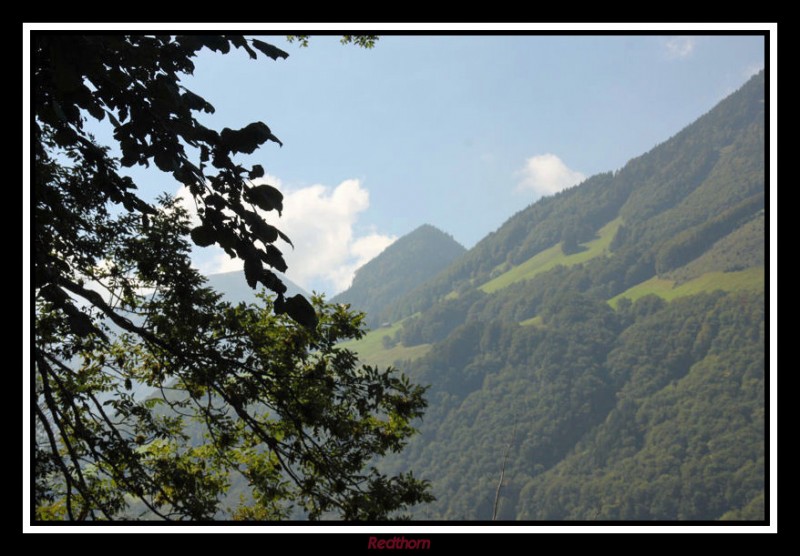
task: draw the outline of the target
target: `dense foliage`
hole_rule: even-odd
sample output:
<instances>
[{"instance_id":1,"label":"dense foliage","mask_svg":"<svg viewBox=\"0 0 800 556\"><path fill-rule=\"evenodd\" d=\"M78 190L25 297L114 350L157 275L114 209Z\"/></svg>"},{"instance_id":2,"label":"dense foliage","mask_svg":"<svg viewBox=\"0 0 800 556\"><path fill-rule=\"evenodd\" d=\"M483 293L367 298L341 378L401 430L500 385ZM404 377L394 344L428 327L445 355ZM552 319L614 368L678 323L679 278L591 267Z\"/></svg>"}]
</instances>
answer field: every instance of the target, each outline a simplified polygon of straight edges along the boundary
<instances>
[{"instance_id":1,"label":"dense foliage","mask_svg":"<svg viewBox=\"0 0 800 556\"><path fill-rule=\"evenodd\" d=\"M280 142L262 121L217 132L196 120L196 112L213 112L213 107L180 83L181 76L194 70L193 57L204 47L224 54L237 47L256 59L258 52L274 59L287 57L282 50L256 39L239 36L143 36L42 34L33 36L34 264L35 328L31 376L36 520L109 520L141 517L199 521L218 517L230 481L244 481L250 498L232 516L245 519L277 519L298 513L307 518L387 519L408 506L430 499L425 483L408 474L384 475L369 464L375 456L399 450L413 432L409 422L423 414L423 390L392 369L360 368L353 353L335 346L339 341L361 336L361 315L297 295L285 297L286 287L267 266L282 272L287 267L275 242L290 240L263 217L282 210L282 194L270 186L251 182L265 174L261 164L246 169L234 161L238 153L250 154L267 141ZM261 283L278 295L257 307L224 303L190 264L188 238L201 247L218 243L231 257L243 258L245 279L251 289ZM137 186L119 167L152 164L189 188L202 224L190 230L188 214L165 195L153 206L137 195ZM87 120L110 120L121 158L117 160L89 134Z\"/></svg>"}]
</instances>

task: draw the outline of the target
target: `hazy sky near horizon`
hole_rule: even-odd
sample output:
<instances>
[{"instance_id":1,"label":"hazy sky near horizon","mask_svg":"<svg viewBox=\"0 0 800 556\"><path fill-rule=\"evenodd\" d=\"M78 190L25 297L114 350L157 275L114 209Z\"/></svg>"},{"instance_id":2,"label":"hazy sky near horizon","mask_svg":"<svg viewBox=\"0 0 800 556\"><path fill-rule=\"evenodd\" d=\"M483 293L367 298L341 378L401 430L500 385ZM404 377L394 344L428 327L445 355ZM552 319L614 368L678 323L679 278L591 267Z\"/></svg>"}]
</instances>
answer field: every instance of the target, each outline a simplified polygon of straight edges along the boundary
<instances>
[{"instance_id":1,"label":"hazy sky near horizon","mask_svg":"<svg viewBox=\"0 0 800 556\"><path fill-rule=\"evenodd\" d=\"M460 35L436 36L395 35L382 37L371 51L340 44L337 36L312 36L308 49L287 43L283 36L260 37L290 53L288 60L251 59L240 49L225 55L203 50L196 60L196 71L182 83L208 100L216 109L215 115L200 115L201 121L216 128L239 128L253 121L264 121L285 145L268 144L241 161L264 165L268 182L279 187L286 197L283 217L267 216L291 237L296 248L285 247L289 278L308 290L335 294L348 286L355 270L399 237L426 223L439 227L468 248L537 199L575 184L596 173L616 170L690 124L765 66L763 36ZM195 249L194 261L206 274L242 268L219 249ZM175 194L180 190L163 175L157 185Z\"/></svg>"}]
</instances>

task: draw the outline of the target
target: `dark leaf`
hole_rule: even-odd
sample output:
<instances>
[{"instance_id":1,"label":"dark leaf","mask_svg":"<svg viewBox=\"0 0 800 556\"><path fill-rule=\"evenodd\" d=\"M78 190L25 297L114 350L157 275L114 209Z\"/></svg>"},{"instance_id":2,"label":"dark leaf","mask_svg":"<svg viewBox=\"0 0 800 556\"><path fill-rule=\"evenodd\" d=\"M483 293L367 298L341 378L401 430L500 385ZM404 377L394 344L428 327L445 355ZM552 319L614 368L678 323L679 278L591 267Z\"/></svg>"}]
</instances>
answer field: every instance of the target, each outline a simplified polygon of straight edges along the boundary
<instances>
[{"instance_id":1,"label":"dark leaf","mask_svg":"<svg viewBox=\"0 0 800 556\"><path fill-rule=\"evenodd\" d=\"M142 213L153 215L158 213L157 209L148 204L137 197L129 194L129 196L132 200L134 208Z\"/></svg>"},{"instance_id":2,"label":"dark leaf","mask_svg":"<svg viewBox=\"0 0 800 556\"><path fill-rule=\"evenodd\" d=\"M39 293L43 298L53 303L57 306L62 307L68 300L67 294L60 288L54 285L49 285L41 289Z\"/></svg>"},{"instance_id":3,"label":"dark leaf","mask_svg":"<svg viewBox=\"0 0 800 556\"><path fill-rule=\"evenodd\" d=\"M216 167L221 168L226 168L231 166L232 162L224 150L220 148L215 148L213 152L213 158L212 162Z\"/></svg>"},{"instance_id":4,"label":"dark leaf","mask_svg":"<svg viewBox=\"0 0 800 556\"><path fill-rule=\"evenodd\" d=\"M249 140L254 140L261 144L269 139L280 143L280 141L272 135L270 128L262 122L253 122L241 130L247 136Z\"/></svg>"},{"instance_id":5,"label":"dark leaf","mask_svg":"<svg viewBox=\"0 0 800 556\"><path fill-rule=\"evenodd\" d=\"M79 337L85 337L91 334L95 334L107 341L107 336L95 327L90 317L78 309L70 303L66 303L62 306L67 317L67 322L72 332Z\"/></svg>"},{"instance_id":6,"label":"dark leaf","mask_svg":"<svg viewBox=\"0 0 800 556\"><path fill-rule=\"evenodd\" d=\"M215 152L215 157L225 155L229 152L243 152L248 154L253 153L260 143L253 140L248 140L249 135L242 130L233 130L226 127L220 132L221 147L225 149L225 153Z\"/></svg>"},{"instance_id":7,"label":"dark leaf","mask_svg":"<svg viewBox=\"0 0 800 556\"><path fill-rule=\"evenodd\" d=\"M202 225L191 230L190 235L195 244L202 247L206 247L214 244L217 235L213 229L204 225Z\"/></svg>"},{"instance_id":8,"label":"dark leaf","mask_svg":"<svg viewBox=\"0 0 800 556\"><path fill-rule=\"evenodd\" d=\"M283 295L287 290L286 286L275 274L268 270L264 270L260 278L261 283L270 290L275 292L279 294L279 297Z\"/></svg>"},{"instance_id":9,"label":"dark leaf","mask_svg":"<svg viewBox=\"0 0 800 556\"><path fill-rule=\"evenodd\" d=\"M198 171L193 165L186 163L173 173L173 177L178 181L185 185L189 186L203 179L198 175Z\"/></svg>"},{"instance_id":10,"label":"dark leaf","mask_svg":"<svg viewBox=\"0 0 800 556\"><path fill-rule=\"evenodd\" d=\"M61 146L66 146L70 145L76 141L79 135L70 127L63 126L57 129L53 137L56 143Z\"/></svg>"},{"instance_id":11,"label":"dark leaf","mask_svg":"<svg viewBox=\"0 0 800 556\"><path fill-rule=\"evenodd\" d=\"M205 204L216 208L220 210L226 208L227 204L224 198L218 194L214 193L207 196L203 199Z\"/></svg>"},{"instance_id":12,"label":"dark leaf","mask_svg":"<svg viewBox=\"0 0 800 556\"><path fill-rule=\"evenodd\" d=\"M268 126L262 122L254 122L239 130L233 130L229 128L224 128L220 135L221 145L227 152L252 154L260 145L269 140L282 144L279 139L272 134Z\"/></svg>"},{"instance_id":13,"label":"dark leaf","mask_svg":"<svg viewBox=\"0 0 800 556\"><path fill-rule=\"evenodd\" d=\"M289 237L287 236L279 230L277 230L277 232L280 238L294 248L294 246Z\"/></svg>"},{"instance_id":14,"label":"dark leaf","mask_svg":"<svg viewBox=\"0 0 800 556\"><path fill-rule=\"evenodd\" d=\"M258 281L263 271L262 263L258 257L249 257L244 260L244 271L246 280L249 286L253 289L255 289Z\"/></svg>"},{"instance_id":15,"label":"dark leaf","mask_svg":"<svg viewBox=\"0 0 800 556\"><path fill-rule=\"evenodd\" d=\"M82 86L83 82L81 75L77 72L73 66L67 63L56 63L53 71L54 81L57 88L66 93L70 93L75 91Z\"/></svg>"},{"instance_id":16,"label":"dark leaf","mask_svg":"<svg viewBox=\"0 0 800 556\"><path fill-rule=\"evenodd\" d=\"M176 157L174 157L169 151L157 151L154 157L156 165L160 170L167 172L173 172L179 169L179 163Z\"/></svg>"},{"instance_id":17,"label":"dark leaf","mask_svg":"<svg viewBox=\"0 0 800 556\"><path fill-rule=\"evenodd\" d=\"M274 227L268 224L258 215L252 212L246 211L244 214L244 219L250 226L252 231L260 240L266 244L273 243L278 237L279 231Z\"/></svg>"},{"instance_id":18,"label":"dark leaf","mask_svg":"<svg viewBox=\"0 0 800 556\"><path fill-rule=\"evenodd\" d=\"M288 268L279 249L270 244L266 246L266 252L262 252L261 257L264 262L279 271L285 273Z\"/></svg>"},{"instance_id":19,"label":"dark leaf","mask_svg":"<svg viewBox=\"0 0 800 556\"><path fill-rule=\"evenodd\" d=\"M200 110L207 113L214 113L215 111L214 107L204 99L190 91L186 90L181 97L186 106L193 110Z\"/></svg>"},{"instance_id":20,"label":"dark leaf","mask_svg":"<svg viewBox=\"0 0 800 556\"><path fill-rule=\"evenodd\" d=\"M274 301L273 304L273 309L276 315L285 314L286 312L286 302L284 297L281 292Z\"/></svg>"},{"instance_id":21,"label":"dark leaf","mask_svg":"<svg viewBox=\"0 0 800 556\"><path fill-rule=\"evenodd\" d=\"M243 48L249 55L251 59L256 59L257 57L256 53L250 48L246 40L243 36L239 35L229 35L226 36L235 47L239 48Z\"/></svg>"},{"instance_id":22,"label":"dark leaf","mask_svg":"<svg viewBox=\"0 0 800 556\"><path fill-rule=\"evenodd\" d=\"M203 37L195 35L180 35L176 37L176 41L180 46L191 54L192 54L203 47Z\"/></svg>"},{"instance_id":23,"label":"dark leaf","mask_svg":"<svg viewBox=\"0 0 800 556\"><path fill-rule=\"evenodd\" d=\"M267 184L263 184L252 188L245 192L245 199L265 211L277 210L280 215L283 208L282 202L283 198L282 193L275 188Z\"/></svg>"},{"instance_id":24,"label":"dark leaf","mask_svg":"<svg viewBox=\"0 0 800 556\"><path fill-rule=\"evenodd\" d=\"M87 111L96 119L101 121L105 118L106 112L98 103L94 102L89 102L87 106Z\"/></svg>"},{"instance_id":25,"label":"dark leaf","mask_svg":"<svg viewBox=\"0 0 800 556\"><path fill-rule=\"evenodd\" d=\"M300 324L308 328L315 328L318 323L318 318L312 305L301 295L298 294L286 300L285 305L285 311L290 317Z\"/></svg>"},{"instance_id":26,"label":"dark leaf","mask_svg":"<svg viewBox=\"0 0 800 556\"><path fill-rule=\"evenodd\" d=\"M63 111L59 102L53 100L52 105L53 112L60 121L65 122L67 121L67 117Z\"/></svg>"},{"instance_id":27,"label":"dark leaf","mask_svg":"<svg viewBox=\"0 0 800 556\"><path fill-rule=\"evenodd\" d=\"M258 130L261 135L258 137L263 137L265 141L272 141L279 144L282 148L283 142L272 134L272 133L265 123L261 122L256 122L249 125L258 126Z\"/></svg>"},{"instance_id":28,"label":"dark leaf","mask_svg":"<svg viewBox=\"0 0 800 556\"><path fill-rule=\"evenodd\" d=\"M95 331L95 329L90 319L87 315L80 313L70 313L68 316L68 323L72 332L79 337L85 337Z\"/></svg>"},{"instance_id":29,"label":"dark leaf","mask_svg":"<svg viewBox=\"0 0 800 556\"><path fill-rule=\"evenodd\" d=\"M257 248L251 242L242 240L241 239L236 242L235 249L238 255L241 259L245 260L249 259L260 260L260 254Z\"/></svg>"},{"instance_id":30,"label":"dark leaf","mask_svg":"<svg viewBox=\"0 0 800 556\"><path fill-rule=\"evenodd\" d=\"M218 233L217 240L221 246L227 250L231 250L235 248L238 242L237 236L228 228L224 228Z\"/></svg>"},{"instance_id":31,"label":"dark leaf","mask_svg":"<svg viewBox=\"0 0 800 556\"><path fill-rule=\"evenodd\" d=\"M230 48L229 41L224 37L217 35L203 35L198 37L198 40L209 49L225 53L229 52Z\"/></svg>"},{"instance_id":32,"label":"dark leaf","mask_svg":"<svg viewBox=\"0 0 800 556\"><path fill-rule=\"evenodd\" d=\"M261 41L257 39L252 39L251 41L254 47L267 56L275 60L279 58L285 59L289 56L286 52L270 44Z\"/></svg>"},{"instance_id":33,"label":"dark leaf","mask_svg":"<svg viewBox=\"0 0 800 556\"><path fill-rule=\"evenodd\" d=\"M265 172L262 166L257 164L258 165L254 165L252 169L249 173L249 177L251 180L259 178L264 176Z\"/></svg>"}]
</instances>

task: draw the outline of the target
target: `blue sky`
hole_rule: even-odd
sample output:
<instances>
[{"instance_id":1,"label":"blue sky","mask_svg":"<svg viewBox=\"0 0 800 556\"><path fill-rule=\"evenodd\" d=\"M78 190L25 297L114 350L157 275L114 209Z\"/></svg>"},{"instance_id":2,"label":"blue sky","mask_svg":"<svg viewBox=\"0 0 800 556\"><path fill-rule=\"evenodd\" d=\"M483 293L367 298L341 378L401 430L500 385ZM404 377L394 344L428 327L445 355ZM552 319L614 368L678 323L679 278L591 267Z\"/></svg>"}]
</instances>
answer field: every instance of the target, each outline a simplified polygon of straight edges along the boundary
<instances>
[{"instance_id":1,"label":"blue sky","mask_svg":"<svg viewBox=\"0 0 800 556\"><path fill-rule=\"evenodd\" d=\"M242 50L223 55L203 50L196 61L196 71L183 82L214 105L217 113L200 119L217 128L240 127L257 120L267 123L285 146L267 145L243 161L263 164L269 181L286 194L286 211L275 223L292 237L297 249L285 248L290 278L307 289L333 294L347 287L355 270L396 239L426 222L441 228L468 248L539 197L572 185L596 173L618 169L698 118L764 66L764 38L757 36L530 36L383 36L371 51L339 44L338 36L313 36L307 49L277 36L260 38L288 51L288 60L251 60ZM199 268L208 273L242 268L217 249L197 249L194 258ZM179 194L178 187L163 177L139 177L139 182Z\"/></svg>"}]
</instances>

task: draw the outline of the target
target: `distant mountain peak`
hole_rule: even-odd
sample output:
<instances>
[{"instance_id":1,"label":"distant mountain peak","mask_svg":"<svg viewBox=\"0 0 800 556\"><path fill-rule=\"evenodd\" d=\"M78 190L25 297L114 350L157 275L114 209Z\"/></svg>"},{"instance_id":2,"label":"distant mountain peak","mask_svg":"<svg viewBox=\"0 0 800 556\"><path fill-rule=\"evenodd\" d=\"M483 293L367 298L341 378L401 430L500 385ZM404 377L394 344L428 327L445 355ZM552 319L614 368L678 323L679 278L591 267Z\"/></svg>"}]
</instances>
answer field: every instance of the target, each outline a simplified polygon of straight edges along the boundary
<instances>
[{"instance_id":1,"label":"distant mountain peak","mask_svg":"<svg viewBox=\"0 0 800 556\"><path fill-rule=\"evenodd\" d=\"M367 322L373 326L381 320L384 308L437 274L457 258L465 253L466 249L450 235L430 224L422 224L411 232L403 236L387 247L384 251L357 270L350 288L334 297L332 301L342 303L350 303L355 308L367 312Z\"/></svg>"}]
</instances>

